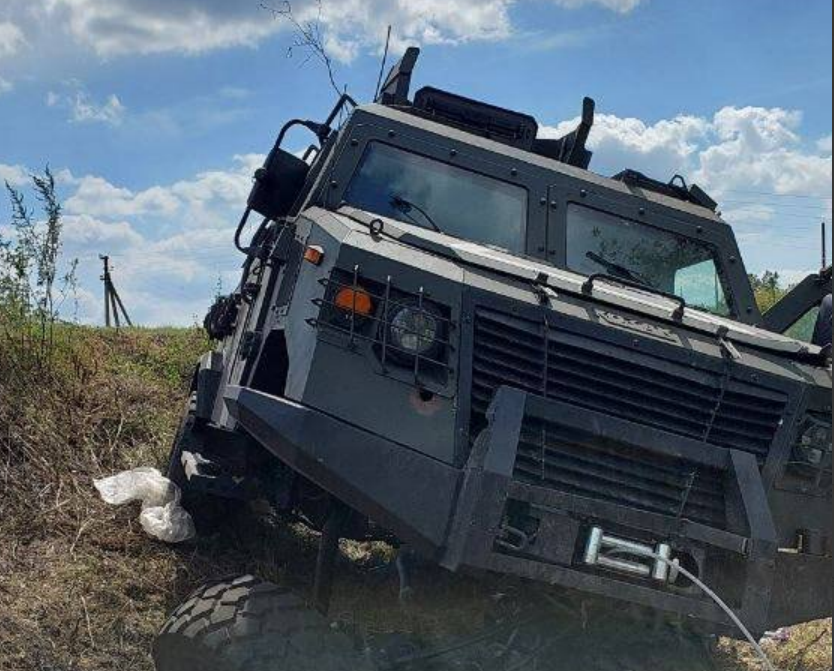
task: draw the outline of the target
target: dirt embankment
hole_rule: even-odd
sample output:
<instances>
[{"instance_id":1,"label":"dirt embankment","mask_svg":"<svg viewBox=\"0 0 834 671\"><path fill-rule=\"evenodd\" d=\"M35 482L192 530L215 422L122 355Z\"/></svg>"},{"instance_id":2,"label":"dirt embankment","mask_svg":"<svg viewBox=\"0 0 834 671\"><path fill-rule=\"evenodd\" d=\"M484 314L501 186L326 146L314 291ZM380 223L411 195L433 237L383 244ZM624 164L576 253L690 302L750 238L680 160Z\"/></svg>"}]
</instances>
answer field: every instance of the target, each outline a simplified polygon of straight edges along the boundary
<instances>
[{"instance_id":1,"label":"dirt embankment","mask_svg":"<svg viewBox=\"0 0 834 671\"><path fill-rule=\"evenodd\" d=\"M260 526L236 529L186 548L172 549L148 540L137 526L135 509L112 510L97 501L92 479L137 466L162 464L176 425L193 363L206 344L198 331L132 331L119 334L75 328L61 331L51 361L33 366L6 347L0 354L0 671L152 671L149 644L169 611L203 580L252 572L306 589L315 550L312 537L298 530ZM396 576L385 568L385 548L345 546L344 568L337 586L335 616L346 625L379 632L404 626L423 635L441 628L466 628L477 585L426 574L417 607L403 614L396 605ZM792 641L772 651L776 663L786 671L829 671L831 667L831 622L822 622L795 630ZM718 662L721 671L751 671L759 669L745 647L726 644Z\"/></svg>"}]
</instances>

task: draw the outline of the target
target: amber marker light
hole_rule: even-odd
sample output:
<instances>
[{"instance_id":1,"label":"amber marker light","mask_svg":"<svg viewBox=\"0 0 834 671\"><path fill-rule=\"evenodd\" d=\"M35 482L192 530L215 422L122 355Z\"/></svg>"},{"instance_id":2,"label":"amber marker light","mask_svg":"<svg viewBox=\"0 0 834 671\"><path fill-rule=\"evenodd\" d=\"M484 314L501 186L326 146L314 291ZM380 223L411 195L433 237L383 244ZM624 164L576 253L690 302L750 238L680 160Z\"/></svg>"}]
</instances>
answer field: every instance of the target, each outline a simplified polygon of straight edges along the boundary
<instances>
[{"instance_id":1,"label":"amber marker light","mask_svg":"<svg viewBox=\"0 0 834 671\"><path fill-rule=\"evenodd\" d=\"M371 296L364 290L357 288L343 288L337 294L334 302L336 307L347 312L366 317L371 315L373 311L373 302Z\"/></svg>"},{"instance_id":2,"label":"amber marker light","mask_svg":"<svg viewBox=\"0 0 834 671\"><path fill-rule=\"evenodd\" d=\"M304 255L305 260L315 266L320 266L324 259L325 254L323 248L316 246L311 246L306 248Z\"/></svg>"}]
</instances>

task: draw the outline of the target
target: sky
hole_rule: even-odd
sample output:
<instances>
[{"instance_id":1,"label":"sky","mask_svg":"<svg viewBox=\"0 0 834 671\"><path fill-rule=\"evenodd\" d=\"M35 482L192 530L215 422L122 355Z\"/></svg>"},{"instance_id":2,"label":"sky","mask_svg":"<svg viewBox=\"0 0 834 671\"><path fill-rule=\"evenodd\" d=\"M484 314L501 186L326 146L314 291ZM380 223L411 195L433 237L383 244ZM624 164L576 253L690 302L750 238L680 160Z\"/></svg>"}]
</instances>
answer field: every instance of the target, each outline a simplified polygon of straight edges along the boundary
<instances>
[{"instance_id":1,"label":"sky","mask_svg":"<svg viewBox=\"0 0 834 671\"><path fill-rule=\"evenodd\" d=\"M299 23L317 22L339 83L361 101L373 97L388 25L393 26L392 50L398 56L409 44L424 47L414 84L440 87L534 115L550 134L574 126L585 94L597 99L599 116L590 143L596 153L592 169L608 176L630 166L665 181L677 172L711 192L735 230L750 272L777 271L790 283L820 265L820 222L831 218L832 170L832 2L823 0L332 0L294 0L293 13ZM233 290L241 263L231 239L257 168L284 121L292 117L323 119L335 100L325 69L296 47L293 25L273 11L285 7L279 0L266 7L258 0L0 0L0 179L28 193L31 173L50 167L56 174L64 207L64 260L78 259L80 281L71 316L89 324L103 321L100 254L112 256L115 281L135 322L146 325L189 324L199 321L219 289ZM8 233L9 207L0 200L0 234ZM299 149L308 141L301 134L289 139Z\"/></svg>"}]
</instances>

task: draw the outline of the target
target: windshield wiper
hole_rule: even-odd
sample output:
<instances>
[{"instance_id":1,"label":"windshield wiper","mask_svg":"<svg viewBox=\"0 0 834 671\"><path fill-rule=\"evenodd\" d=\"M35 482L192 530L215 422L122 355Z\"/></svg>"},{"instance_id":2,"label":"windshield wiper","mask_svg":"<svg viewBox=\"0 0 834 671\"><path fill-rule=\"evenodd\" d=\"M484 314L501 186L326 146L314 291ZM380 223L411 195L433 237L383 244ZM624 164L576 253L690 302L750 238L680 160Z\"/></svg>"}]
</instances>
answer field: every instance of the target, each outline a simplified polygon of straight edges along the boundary
<instances>
[{"instance_id":1,"label":"windshield wiper","mask_svg":"<svg viewBox=\"0 0 834 671\"><path fill-rule=\"evenodd\" d=\"M604 268L609 272L620 278L641 284L649 288L654 288L651 283L639 274L625 266L609 260L593 252L587 252L586 257Z\"/></svg>"},{"instance_id":2,"label":"windshield wiper","mask_svg":"<svg viewBox=\"0 0 834 671\"><path fill-rule=\"evenodd\" d=\"M417 211L434 230L439 233L444 233L443 229L439 226L429 214L421 207L401 196L397 194L392 194L390 203L396 210L407 217L416 225L423 227L417 219L412 215L412 211Z\"/></svg>"}]
</instances>

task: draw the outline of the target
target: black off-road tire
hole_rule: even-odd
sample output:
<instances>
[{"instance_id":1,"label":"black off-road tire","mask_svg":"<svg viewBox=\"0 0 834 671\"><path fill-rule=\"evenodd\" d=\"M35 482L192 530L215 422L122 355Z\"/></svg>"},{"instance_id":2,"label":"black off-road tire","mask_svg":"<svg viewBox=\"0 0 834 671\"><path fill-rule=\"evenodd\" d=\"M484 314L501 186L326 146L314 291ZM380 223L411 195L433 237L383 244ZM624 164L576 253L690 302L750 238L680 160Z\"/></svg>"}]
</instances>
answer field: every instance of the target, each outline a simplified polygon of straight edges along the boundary
<instances>
[{"instance_id":1,"label":"black off-road tire","mask_svg":"<svg viewBox=\"0 0 834 671\"><path fill-rule=\"evenodd\" d=\"M158 671L372 671L372 667L347 637L333 630L326 619L288 591L253 577L245 577L240 579L214 583L198 591L174 612L154 643L153 657Z\"/></svg>"}]
</instances>

